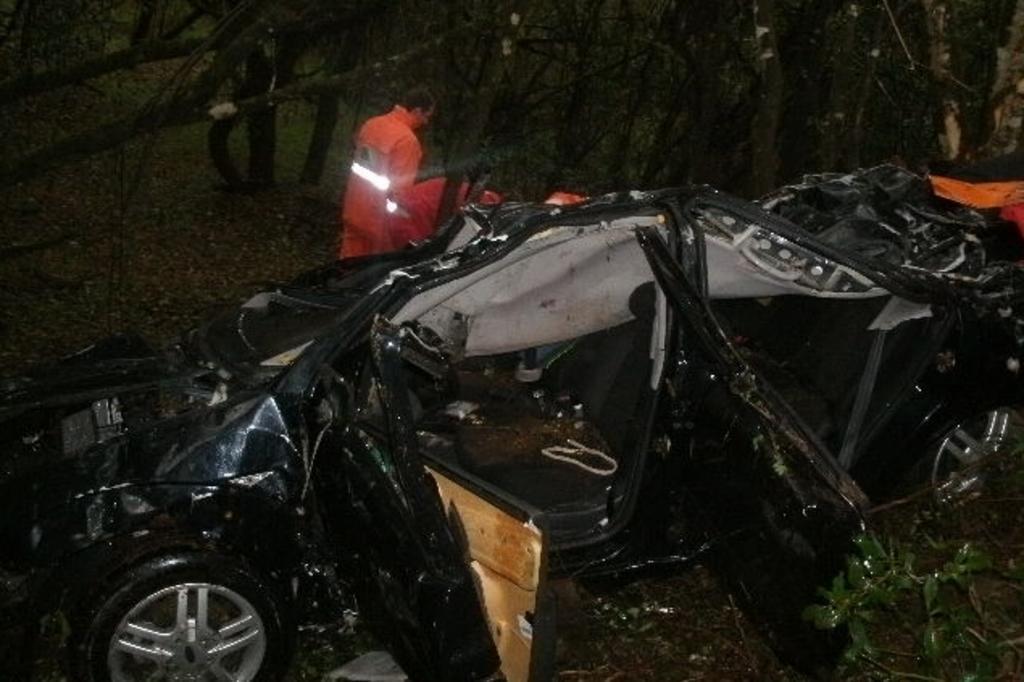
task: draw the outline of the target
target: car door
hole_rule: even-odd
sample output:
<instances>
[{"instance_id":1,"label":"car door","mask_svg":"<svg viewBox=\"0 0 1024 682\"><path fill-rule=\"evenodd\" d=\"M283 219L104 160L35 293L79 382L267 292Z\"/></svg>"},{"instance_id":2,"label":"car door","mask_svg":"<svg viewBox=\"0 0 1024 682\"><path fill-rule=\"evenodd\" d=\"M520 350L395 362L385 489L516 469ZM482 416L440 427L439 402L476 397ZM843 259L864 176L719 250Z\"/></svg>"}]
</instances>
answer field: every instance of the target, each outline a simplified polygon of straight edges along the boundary
<instances>
[{"instance_id":1,"label":"car door","mask_svg":"<svg viewBox=\"0 0 1024 682\"><path fill-rule=\"evenodd\" d=\"M861 511L867 500L854 482L832 460L738 354L717 322L706 300L702 234L689 226L681 226L674 253L654 229L640 230L637 236L658 281L676 311L675 366L668 393L673 403L673 454L684 459L684 486L691 507L718 540L713 556L736 594L763 623L777 647L793 661L811 669L828 658L840 643L802 620L802 609L815 598L816 589L841 570L854 536L863 530Z\"/></svg>"},{"instance_id":2,"label":"car door","mask_svg":"<svg viewBox=\"0 0 1024 682\"><path fill-rule=\"evenodd\" d=\"M426 466L420 456L406 376L409 361L431 373L445 372L444 363L388 322L379 319L371 334L372 357L362 393L339 373L332 394L335 405L350 401L356 409L336 408L333 412L350 416L348 426L339 426L326 462L319 463L320 496L327 536L349 553L342 562L363 613L411 680L453 680L489 679L498 669L508 681L540 680L549 678L553 647L551 602L545 599L546 547L543 521L507 504L496 504L453 473Z\"/></svg>"}]
</instances>

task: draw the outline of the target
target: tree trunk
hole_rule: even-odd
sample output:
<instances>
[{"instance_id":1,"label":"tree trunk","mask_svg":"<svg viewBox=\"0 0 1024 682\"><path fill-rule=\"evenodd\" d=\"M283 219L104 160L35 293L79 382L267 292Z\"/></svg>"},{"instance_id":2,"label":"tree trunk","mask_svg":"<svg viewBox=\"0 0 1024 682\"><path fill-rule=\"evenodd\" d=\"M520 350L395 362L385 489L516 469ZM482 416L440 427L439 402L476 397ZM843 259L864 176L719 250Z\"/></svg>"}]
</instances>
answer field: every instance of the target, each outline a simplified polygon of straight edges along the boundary
<instances>
[{"instance_id":1,"label":"tree trunk","mask_svg":"<svg viewBox=\"0 0 1024 682\"><path fill-rule=\"evenodd\" d=\"M857 29L861 8L858 0L847 0L836 12L829 24L831 29L829 63L831 70L831 83L828 107L819 123L821 133L819 144L819 170L831 171L839 169L847 147L847 134L854 119L857 95L855 84L866 69L864 63L852 58L856 44ZM875 60L869 57L869 69Z\"/></svg>"},{"instance_id":2,"label":"tree trunk","mask_svg":"<svg viewBox=\"0 0 1024 682\"><path fill-rule=\"evenodd\" d=\"M751 136L752 192L757 197L775 187L779 164L777 138L783 100L784 79L777 38L774 0L754 0L754 27L757 50L755 56L755 67L760 77L757 95L757 109L752 122Z\"/></svg>"},{"instance_id":3,"label":"tree trunk","mask_svg":"<svg viewBox=\"0 0 1024 682\"><path fill-rule=\"evenodd\" d=\"M638 86L630 100L621 122L621 131L614 144L615 151L611 157L617 160L616 167L610 172L614 173L611 178L615 185L623 187L634 185L639 175L638 170L631 161L635 158L634 149L634 132L648 86L649 67L653 61L653 55L649 52L644 59L644 64L640 71Z\"/></svg>"},{"instance_id":4,"label":"tree trunk","mask_svg":"<svg viewBox=\"0 0 1024 682\"><path fill-rule=\"evenodd\" d=\"M836 42L853 41L861 7L847 0L818 0L812 3L802 3L798 17L787 15L786 3L778 3L775 10L778 16L774 18L775 46L779 53L779 63L785 79L783 96L779 111L775 147L779 158L775 182L804 174L822 166L819 146L824 122L829 121L833 76L842 74L842 69L831 68ZM857 72L863 63L857 54L846 53L842 64L846 70ZM845 117L836 121L845 126ZM843 13L844 6L848 6L849 12ZM760 32L766 28L762 20Z\"/></svg>"},{"instance_id":5,"label":"tree trunk","mask_svg":"<svg viewBox=\"0 0 1024 682\"><path fill-rule=\"evenodd\" d=\"M269 105L251 111L246 118L249 153L248 176L244 181L231 156L229 143L230 135L236 126L239 116L212 122L208 135L208 147L212 162L230 190L239 190L247 185L262 187L273 184L276 135L275 108ZM260 47L250 53L246 60L244 80L236 93L236 99L247 99L267 92L273 76L272 65Z\"/></svg>"},{"instance_id":6,"label":"tree trunk","mask_svg":"<svg viewBox=\"0 0 1024 682\"><path fill-rule=\"evenodd\" d=\"M592 45L595 41L596 26L606 3L602 0L594 0L585 7L587 14L578 17L576 3L563 3L558 22L569 32L571 46L571 81L568 87L568 98L554 142L555 162L548 174L546 185L549 190L557 189L566 180L565 171L577 168L586 154L588 145L587 138L597 126L595 121L589 120L586 114L593 92L593 86L586 75L593 65Z\"/></svg>"},{"instance_id":7,"label":"tree trunk","mask_svg":"<svg viewBox=\"0 0 1024 682\"><path fill-rule=\"evenodd\" d=\"M276 114L277 108L272 101L265 106L255 109L245 118L249 153L247 178L244 184L249 188L265 188L275 184L276 135L277 129ZM279 58L273 60L264 53L262 48L257 48L246 59L245 78L236 95L243 100L266 94L279 82L286 87L291 80L298 44L294 41L284 41ZM238 175L230 158L227 141L234 124L234 116L230 126L223 121L214 122L210 132L210 151L215 165L230 188L239 188Z\"/></svg>"},{"instance_id":8,"label":"tree trunk","mask_svg":"<svg viewBox=\"0 0 1024 682\"><path fill-rule=\"evenodd\" d=\"M259 188L273 186L275 179L276 132L276 106L271 105L251 113L247 118L247 132L249 152L248 183L250 187ZM274 65L260 49L253 52L247 60L245 80L238 95L244 99L270 91L274 76Z\"/></svg>"},{"instance_id":9,"label":"tree trunk","mask_svg":"<svg viewBox=\"0 0 1024 682\"><path fill-rule=\"evenodd\" d=\"M863 165L861 156L865 141L865 118L874 88L875 75L877 71L880 52L878 47L884 23L884 17L880 12L872 30L870 60L867 67L863 69L854 100L855 106L846 149L843 159L847 168L858 168Z\"/></svg>"},{"instance_id":10,"label":"tree trunk","mask_svg":"<svg viewBox=\"0 0 1024 682\"><path fill-rule=\"evenodd\" d=\"M984 146L986 154L995 156L1011 152L1020 148L1024 134L1024 45L1024 0L1017 0L1010 24L1006 44L997 50L996 72L989 102L992 120L992 130Z\"/></svg>"},{"instance_id":11,"label":"tree trunk","mask_svg":"<svg viewBox=\"0 0 1024 682\"><path fill-rule=\"evenodd\" d=\"M831 79L828 107L820 120L819 169L827 172L861 167L861 149L864 139L864 119L873 91L880 53L879 42L886 15L878 8L874 18L864 18L865 9L858 0L846 0L836 12L830 24L832 28L828 63ZM864 23L870 23L870 39L865 50L857 36Z\"/></svg>"},{"instance_id":12,"label":"tree trunk","mask_svg":"<svg viewBox=\"0 0 1024 682\"><path fill-rule=\"evenodd\" d=\"M270 107L251 115L247 121L247 131L249 150L249 160L247 184L253 188L263 188L273 186L275 182L276 132L276 107Z\"/></svg>"},{"instance_id":13,"label":"tree trunk","mask_svg":"<svg viewBox=\"0 0 1024 682\"><path fill-rule=\"evenodd\" d=\"M130 45L136 45L146 40L150 35L153 20L155 16L157 8L157 0L140 0L138 10L138 14L130 41Z\"/></svg>"},{"instance_id":14,"label":"tree trunk","mask_svg":"<svg viewBox=\"0 0 1024 682\"><path fill-rule=\"evenodd\" d=\"M228 189L240 189L244 184L243 178L233 161L230 153L229 144L230 135L236 124L237 119L234 117L216 121L211 124L208 133L207 140L210 157L216 169L224 181Z\"/></svg>"},{"instance_id":15,"label":"tree trunk","mask_svg":"<svg viewBox=\"0 0 1024 682\"><path fill-rule=\"evenodd\" d=\"M330 147L337 124L340 107L338 94L320 95L317 101L317 106L314 127L311 135L303 168L301 173L300 182L307 185L315 185L319 183L324 171Z\"/></svg>"},{"instance_id":16,"label":"tree trunk","mask_svg":"<svg viewBox=\"0 0 1024 682\"><path fill-rule=\"evenodd\" d=\"M670 139L680 117L679 111L686 102L687 88L678 86L672 90L660 120L654 128L656 132L653 137L652 148L648 150L647 161L641 174L642 184L646 186L659 184L667 181L666 167L668 162L667 153L671 153L671 147L666 143ZM698 133L706 137L708 131L704 130ZM698 162L697 157L687 161Z\"/></svg>"},{"instance_id":17,"label":"tree trunk","mask_svg":"<svg viewBox=\"0 0 1024 682\"><path fill-rule=\"evenodd\" d=\"M493 40L484 42L489 48L481 57L483 66L477 79L476 95L469 100L459 137L448 151L447 164L459 169L469 165L470 160L477 158L496 100L501 79L504 73L517 73L516 42L521 34L533 0L503 0L496 9L491 10L492 22L499 27Z\"/></svg>"},{"instance_id":18,"label":"tree trunk","mask_svg":"<svg viewBox=\"0 0 1024 682\"><path fill-rule=\"evenodd\" d=\"M961 106L951 91L951 86L954 82L951 67L951 48L947 32L948 6L944 0L922 0L926 15L929 40L929 67L940 88L940 101L939 126L942 131L938 137L944 158L951 160L960 157L963 151L963 126Z\"/></svg>"},{"instance_id":19,"label":"tree trunk","mask_svg":"<svg viewBox=\"0 0 1024 682\"><path fill-rule=\"evenodd\" d=\"M613 151L611 158L616 160L616 165L611 171L612 175L609 179L618 187L627 187L634 186L639 175L638 170L631 161L635 158L634 147L634 135L641 110L649 94L649 84L655 62L655 53L653 49L647 49L638 70L639 76L627 98L623 117L619 124L619 133L612 144ZM624 37L627 44L636 42L638 33L637 29L638 19L629 3L624 3L624 20L625 24ZM663 13L660 21L666 21Z\"/></svg>"},{"instance_id":20,"label":"tree trunk","mask_svg":"<svg viewBox=\"0 0 1024 682\"><path fill-rule=\"evenodd\" d=\"M16 0L14 6L6 14L5 20L0 28L0 47L3 47L14 33L25 10L26 0Z\"/></svg>"},{"instance_id":21,"label":"tree trunk","mask_svg":"<svg viewBox=\"0 0 1024 682\"><path fill-rule=\"evenodd\" d=\"M314 125L308 144L306 155L299 182L306 185L315 185L319 183L323 175L330 149L337 127L340 110L340 99L338 94L332 93L318 96ZM326 56L325 65L327 72L333 75L355 67L358 62L359 53L364 44L355 31L350 31L340 39L340 43Z\"/></svg>"},{"instance_id":22,"label":"tree trunk","mask_svg":"<svg viewBox=\"0 0 1024 682\"><path fill-rule=\"evenodd\" d=\"M663 40L671 40L671 36L680 36L674 43L674 51L681 56L670 88L660 107L666 114L656 128L657 132L646 155L645 185L710 183L722 187L736 152L724 155L723 149L742 149L743 155L749 151L744 144L750 136L750 114L734 115L734 106L729 105L730 91L737 87L738 80L722 78L722 66L742 53L744 41L738 27L744 23L748 2L712 3L693 3L684 8L676 7L667 17L662 29ZM750 159L743 158L742 166L749 171Z\"/></svg>"}]
</instances>

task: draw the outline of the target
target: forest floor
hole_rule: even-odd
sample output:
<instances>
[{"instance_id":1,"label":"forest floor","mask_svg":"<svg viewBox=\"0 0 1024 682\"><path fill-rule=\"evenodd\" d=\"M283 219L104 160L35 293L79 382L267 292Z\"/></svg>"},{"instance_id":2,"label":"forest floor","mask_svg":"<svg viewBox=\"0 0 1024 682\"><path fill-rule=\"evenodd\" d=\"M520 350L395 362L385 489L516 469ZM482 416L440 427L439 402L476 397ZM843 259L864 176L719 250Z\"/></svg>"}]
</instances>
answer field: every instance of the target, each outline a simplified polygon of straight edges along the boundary
<instances>
[{"instance_id":1,"label":"forest floor","mask_svg":"<svg viewBox=\"0 0 1024 682\"><path fill-rule=\"evenodd\" d=\"M235 305L265 282L283 281L330 258L334 251L336 202L340 173L334 171L321 187L310 189L287 184L256 194L224 194L206 162L202 135L184 130L164 136L151 147L81 161L41 180L0 193L0 374L9 374L27 364L64 354L114 330L133 328L156 342L167 339L224 305ZM698 566L673 578L642 580L610 590L577 585L560 630L558 679L575 681L650 680L804 680L779 660L707 568ZM969 679L973 664L965 658L965 645L950 633L942 664L919 651L920 632L905 614L921 612L922 590L928 575L938 575L968 541L987 552L987 570L1004 583L964 584L963 599L948 607L982 611L982 625L970 624L966 638L992 645L994 660L977 679L1021 679L1021 558L1024 545L1024 483L1016 478L1013 487L953 509L936 509L925 495L873 518L888 547L914 554L925 568L909 576L910 585L868 618L871 638L886 644L836 673L842 679ZM303 632L290 680L317 680L370 645L365 635L342 626ZM919 621L939 624L943 614L928 612ZM132 187L140 167L145 171L136 191ZM955 580L940 589L956 592ZM993 614L1010 617L1006 626Z\"/></svg>"}]
</instances>

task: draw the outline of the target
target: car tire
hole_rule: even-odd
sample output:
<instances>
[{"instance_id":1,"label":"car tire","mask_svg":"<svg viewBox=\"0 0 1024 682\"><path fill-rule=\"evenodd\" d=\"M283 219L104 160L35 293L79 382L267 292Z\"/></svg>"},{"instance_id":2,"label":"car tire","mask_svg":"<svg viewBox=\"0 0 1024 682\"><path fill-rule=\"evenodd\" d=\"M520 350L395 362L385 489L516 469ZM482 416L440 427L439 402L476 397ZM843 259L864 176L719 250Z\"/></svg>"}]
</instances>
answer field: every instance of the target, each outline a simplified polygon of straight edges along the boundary
<instances>
[{"instance_id":1,"label":"car tire","mask_svg":"<svg viewBox=\"0 0 1024 682\"><path fill-rule=\"evenodd\" d=\"M983 489L992 468L985 465L990 457L1020 442L1024 437L1024 420L1018 407L999 407L971 417L955 425L939 437L916 464L908 471L907 482L913 486L929 485L932 489L935 500L942 504L954 504L977 494Z\"/></svg>"},{"instance_id":2,"label":"car tire","mask_svg":"<svg viewBox=\"0 0 1024 682\"><path fill-rule=\"evenodd\" d=\"M203 680L229 678L212 674L218 666L231 673L237 682L269 682L280 679L288 668L294 631L285 599L276 586L266 581L238 559L212 553L182 552L150 559L106 581L90 605L82 608L73 617L68 661L73 678L85 682L124 682L147 679Z\"/></svg>"}]
</instances>

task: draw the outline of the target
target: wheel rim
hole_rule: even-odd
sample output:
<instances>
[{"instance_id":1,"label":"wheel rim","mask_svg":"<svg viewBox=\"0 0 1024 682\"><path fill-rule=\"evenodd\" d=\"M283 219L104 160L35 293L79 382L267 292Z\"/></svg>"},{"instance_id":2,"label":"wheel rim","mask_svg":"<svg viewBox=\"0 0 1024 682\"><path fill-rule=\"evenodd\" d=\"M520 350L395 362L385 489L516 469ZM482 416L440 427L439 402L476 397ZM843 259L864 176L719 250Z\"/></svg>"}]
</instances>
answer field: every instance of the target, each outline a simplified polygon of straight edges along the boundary
<instances>
[{"instance_id":1,"label":"wheel rim","mask_svg":"<svg viewBox=\"0 0 1024 682\"><path fill-rule=\"evenodd\" d=\"M931 480L937 498L940 502L949 503L978 494L985 483L986 468L980 465L984 460L1023 435L1024 429L1020 416L1011 408L1000 408L978 416L959 425L949 432L937 448L932 467Z\"/></svg>"},{"instance_id":2,"label":"wheel rim","mask_svg":"<svg viewBox=\"0 0 1024 682\"><path fill-rule=\"evenodd\" d=\"M183 583L164 588L139 601L119 623L111 639L108 651L108 664L113 682L134 682L140 680L161 680L247 682L254 679L260 668L266 649L266 636L263 622L253 605L239 594L223 586L205 583Z\"/></svg>"}]
</instances>

